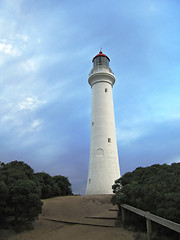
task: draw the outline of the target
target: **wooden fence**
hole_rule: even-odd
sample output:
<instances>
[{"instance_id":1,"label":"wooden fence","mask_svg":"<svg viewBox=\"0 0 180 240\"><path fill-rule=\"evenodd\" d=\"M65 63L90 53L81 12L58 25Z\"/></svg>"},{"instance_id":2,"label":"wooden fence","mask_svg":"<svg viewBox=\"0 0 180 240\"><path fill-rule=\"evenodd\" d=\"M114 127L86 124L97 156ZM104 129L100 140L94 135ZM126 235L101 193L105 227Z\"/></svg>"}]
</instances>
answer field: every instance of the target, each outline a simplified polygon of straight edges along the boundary
<instances>
[{"instance_id":1,"label":"wooden fence","mask_svg":"<svg viewBox=\"0 0 180 240\"><path fill-rule=\"evenodd\" d=\"M159 224L177 232L180 233L180 224L176 223L158 216L142 210L131 206L126 204L122 204L121 206L122 214L122 220L123 228L125 225L125 209L126 209L139 215L146 218L147 237L148 240L151 240L152 230L151 225L151 221L153 221Z\"/></svg>"}]
</instances>

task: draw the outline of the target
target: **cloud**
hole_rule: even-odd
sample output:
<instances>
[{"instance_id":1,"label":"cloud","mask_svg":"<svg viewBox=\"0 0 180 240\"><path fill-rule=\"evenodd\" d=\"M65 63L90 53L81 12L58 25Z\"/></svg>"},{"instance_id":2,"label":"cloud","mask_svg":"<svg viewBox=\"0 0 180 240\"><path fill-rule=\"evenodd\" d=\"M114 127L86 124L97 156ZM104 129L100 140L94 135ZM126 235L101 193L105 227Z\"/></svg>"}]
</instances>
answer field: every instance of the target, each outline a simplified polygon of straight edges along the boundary
<instances>
[{"instance_id":1,"label":"cloud","mask_svg":"<svg viewBox=\"0 0 180 240\"><path fill-rule=\"evenodd\" d=\"M25 72L35 72L37 69L37 62L36 61L32 59L29 59L21 63L19 68L21 69L22 72L22 68Z\"/></svg>"},{"instance_id":2,"label":"cloud","mask_svg":"<svg viewBox=\"0 0 180 240\"><path fill-rule=\"evenodd\" d=\"M30 131L40 131L42 126L42 120L38 119L37 119L33 120L33 121L30 126Z\"/></svg>"},{"instance_id":3,"label":"cloud","mask_svg":"<svg viewBox=\"0 0 180 240\"><path fill-rule=\"evenodd\" d=\"M120 143L121 141L121 144L128 144L133 141L137 140L139 138L143 135L143 131L139 129L132 128L128 129L118 128L116 132L117 134L117 139Z\"/></svg>"},{"instance_id":4,"label":"cloud","mask_svg":"<svg viewBox=\"0 0 180 240\"><path fill-rule=\"evenodd\" d=\"M36 96L29 96L24 98L24 100L20 101L16 100L15 96L12 96L12 98L13 99L4 97L2 107L0 110L0 114L1 130L0 139L4 139L4 135L9 136L7 141L23 141L23 145L30 143L36 142L37 140L38 139L34 137L43 129L43 124L44 122L43 117L38 115L38 112L41 107L47 102L42 100L41 100ZM20 99L23 96L19 96Z\"/></svg>"},{"instance_id":5,"label":"cloud","mask_svg":"<svg viewBox=\"0 0 180 240\"><path fill-rule=\"evenodd\" d=\"M13 45L2 43L0 43L0 51L6 54L9 54L11 52L12 46Z\"/></svg>"},{"instance_id":6,"label":"cloud","mask_svg":"<svg viewBox=\"0 0 180 240\"><path fill-rule=\"evenodd\" d=\"M16 34L16 37L21 40L25 42L27 42L29 40L29 36L26 34L18 34L20 33Z\"/></svg>"},{"instance_id":7,"label":"cloud","mask_svg":"<svg viewBox=\"0 0 180 240\"><path fill-rule=\"evenodd\" d=\"M180 163L180 155L175 157L174 157L168 160L167 163L167 164L171 165L169 164L176 163Z\"/></svg>"},{"instance_id":8,"label":"cloud","mask_svg":"<svg viewBox=\"0 0 180 240\"><path fill-rule=\"evenodd\" d=\"M17 48L12 46L12 44L8 43L1 42L0 45L0 52L5 54L8 55L15 57L19 56L21 55L21 51Z\"/></svg>"},{"instance_id":9,"label":"cloud","mask_svg":"<svg viewBox=\"0 0 180 240\"><path fill-rule=\"evenodd\" d=\"M19 129L19 135L21 136L28 133L29 132L37 132L41 130L42 128L42 120L40 119L33 119L35 120L31 120L33 121L29 123L29 126L25 127L23 125L23 127Z\"/></svg>"},{"instance_id":10,"label":"cloud","mask_svg":"<svg viewBox=\"0 0 180 240\"><path fill-rule=\"evenodd\" d=\"M34 96L32 97L26 97L26 99L22 101L17 104L17 108L20 110L33 110L39 107L39 105L46 103L46 101L41 101L37 98L39 97Z\"/></svg>"}]
</instances>

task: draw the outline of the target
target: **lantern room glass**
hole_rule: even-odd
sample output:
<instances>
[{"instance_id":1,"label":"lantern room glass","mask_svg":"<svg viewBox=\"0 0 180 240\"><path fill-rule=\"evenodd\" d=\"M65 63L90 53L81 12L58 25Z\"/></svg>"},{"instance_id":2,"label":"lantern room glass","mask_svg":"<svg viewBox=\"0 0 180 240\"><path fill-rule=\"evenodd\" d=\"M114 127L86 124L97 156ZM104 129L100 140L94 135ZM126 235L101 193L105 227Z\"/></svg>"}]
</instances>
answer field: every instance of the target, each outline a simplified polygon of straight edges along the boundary
<instances>
[{"instance_id":1,"label":"lantern room glass","mask_svg":"<svg viewBox=\"0 0 180 240\"><path fill-rule=\"evenodd\" d=\"M109 59L108 61L107 57L103 56L99 56L95 58L93 62L93 67L94 67L98 66L103 65L107 67L109 67Z\"/></svg>"}]
</instances>

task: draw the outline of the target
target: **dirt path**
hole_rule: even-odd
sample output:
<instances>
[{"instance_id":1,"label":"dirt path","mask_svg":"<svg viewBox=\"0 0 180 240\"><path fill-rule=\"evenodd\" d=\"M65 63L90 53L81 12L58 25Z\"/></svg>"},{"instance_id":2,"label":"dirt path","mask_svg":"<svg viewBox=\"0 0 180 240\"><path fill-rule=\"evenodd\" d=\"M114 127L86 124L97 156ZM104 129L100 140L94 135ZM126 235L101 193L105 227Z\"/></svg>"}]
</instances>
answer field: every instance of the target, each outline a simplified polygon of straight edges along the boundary
<instances>
[{"instance_id":1,"label":"dirt path","mask_svg":"<svg viewBox=\"0 0 180 240\"><path fill-rule=\"evenodd\" d=\"M84 239L89 240L107 240L111 239L116 240L134 240L134 233L115 227L113 218L117 217L116 216L116 212L110 212L109 209L113 207L110 202L111 195L96 195L92 196L79 196L59 197L48 199L43 201L43 210L41 215L34 225L34 230L21 233L15 235L11 233L4 232L2 240L6 239L13 240L63 240L67 239L78 240Z\"/></svg>"}]
</instances>

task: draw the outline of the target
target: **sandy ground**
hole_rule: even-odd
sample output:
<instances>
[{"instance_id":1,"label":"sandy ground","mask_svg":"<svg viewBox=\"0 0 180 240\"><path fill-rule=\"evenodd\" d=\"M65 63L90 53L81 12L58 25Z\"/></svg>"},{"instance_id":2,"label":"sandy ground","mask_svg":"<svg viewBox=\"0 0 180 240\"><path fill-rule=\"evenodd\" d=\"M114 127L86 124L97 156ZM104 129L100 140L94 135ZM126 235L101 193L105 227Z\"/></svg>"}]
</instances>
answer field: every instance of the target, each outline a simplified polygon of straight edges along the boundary
<instances>
[{"instance_id":1,"label":"sandy ground","mask_svg":"<svg viewBox=\"0 0 180 240\"><path fill-rule=\"evenodd\" d=\"M43 201L43 209L42 213L37 220L34 225L34 230L28 231L23 232L18 234L8 231L0 231L0 240L32 240L63 240L67 239L78 240L84 239L89 240L111 240L109 239L118 240L134 240L134 234L121 228L115 227L115 221L116 213L108 210L114 208L110 202L111 195L92 195L90 196L77 196L59 197L48 199Z\"/></svg>"}]
</instances>

